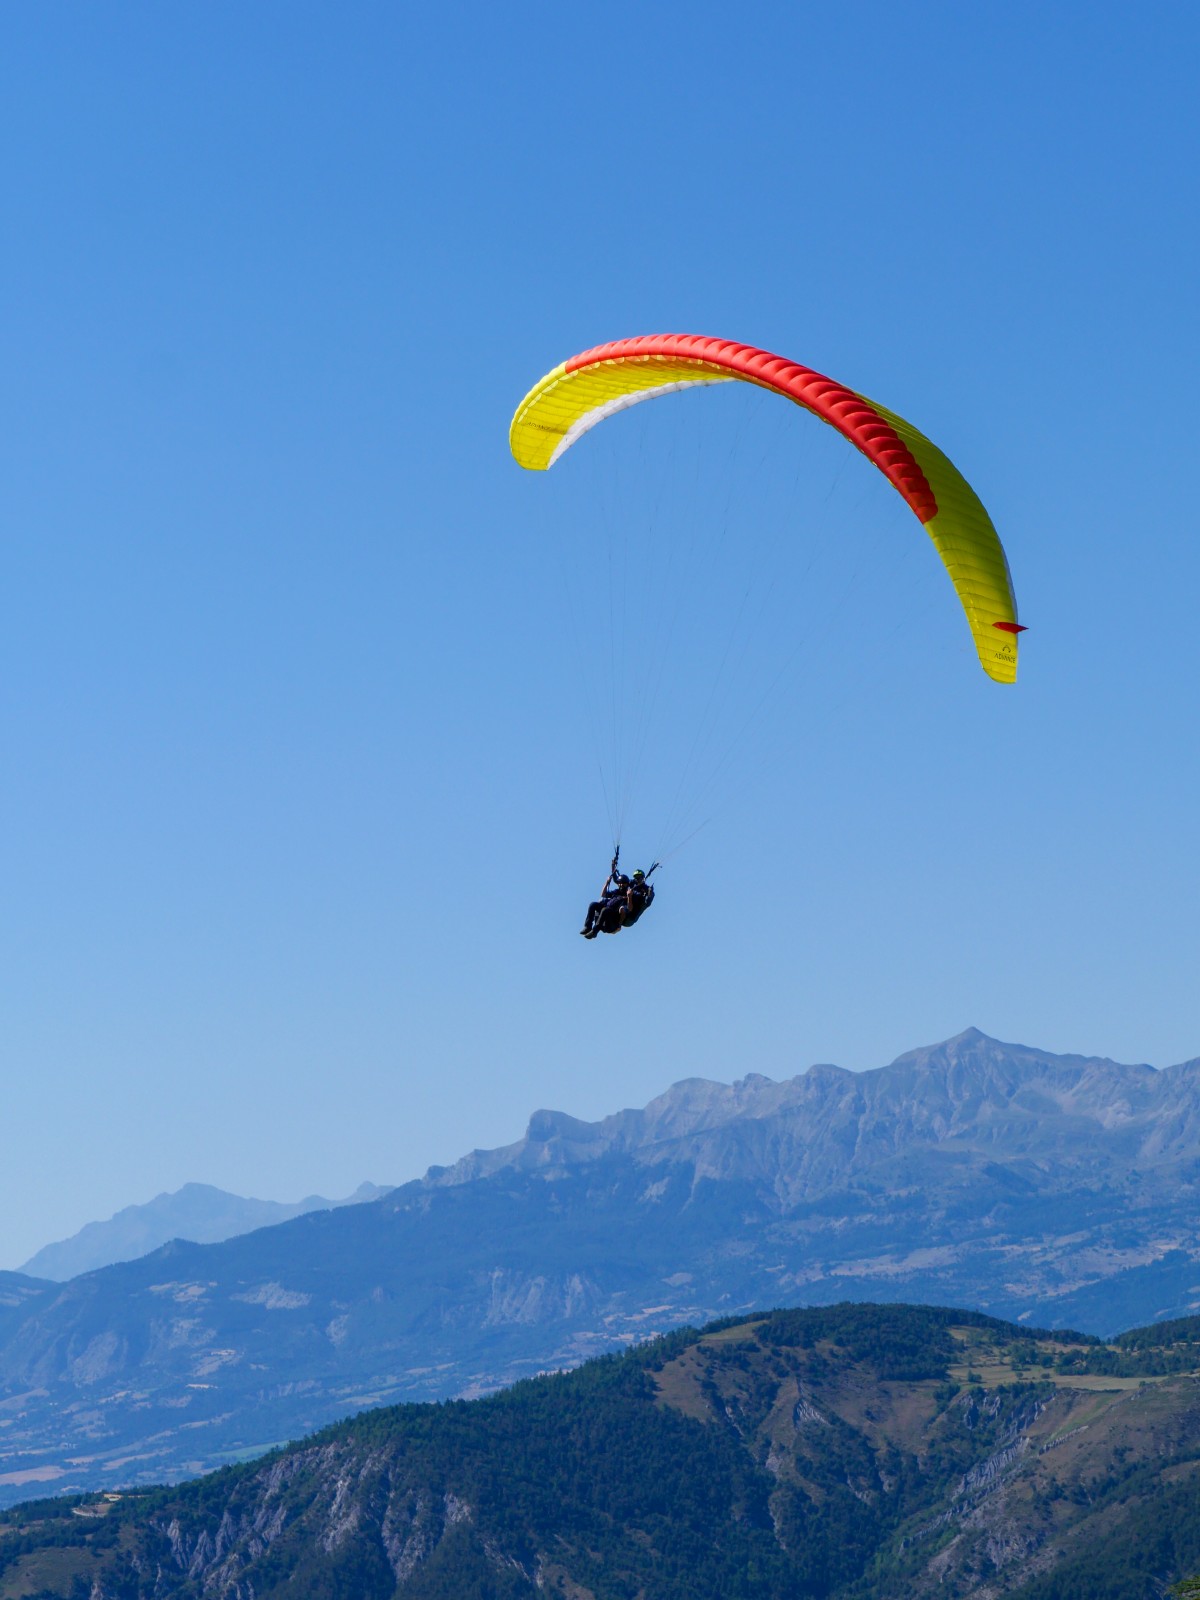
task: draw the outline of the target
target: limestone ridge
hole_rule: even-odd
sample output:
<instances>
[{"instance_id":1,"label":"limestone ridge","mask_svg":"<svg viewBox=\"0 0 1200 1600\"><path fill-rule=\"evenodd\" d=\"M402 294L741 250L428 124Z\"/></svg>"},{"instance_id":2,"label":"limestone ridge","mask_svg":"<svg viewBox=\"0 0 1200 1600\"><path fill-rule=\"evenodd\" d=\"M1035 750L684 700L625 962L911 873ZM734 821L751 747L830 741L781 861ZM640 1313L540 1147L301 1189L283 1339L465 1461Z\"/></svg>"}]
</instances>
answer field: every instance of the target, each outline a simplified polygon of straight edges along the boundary
<instances>
[{"instance_id":1,"label":"limestone ridge","mask_svg":"<svg viewBox=\"0 0 1200 1600\"><path fill-rule=\"evenodd\" d=\"M591 1125L555 1111L535 1111L523 1140L497 1150L473 1152L449 1168L430 1168L426 1183L458 1186L506 1171L533 1172L549 1177L618 1155L647 1166L687 1162L701 1176L767 1185L782 1207L870 1170L889 1155L939 1152L1029 1164L1029 1170L1110 1176L1122 1167L1166 1162L1174 1174L1200 1175L1200 1058L1163 1071L1079 1056L1063 1056L994 1041L973 1028L939 1045L906 1053L890 1066L857 1074L824 1064L780 1083L753 1073L728 1086L702 1079L682 1080L641 1110L625 1110Z\"/></svg>"},{"instance_id":2,"label":"limestone ridge","mask_svg":"<svg viewBox=\"0 0 1200 1600\"><path fill-rule=\"evenodd\" d=\"M1163 1071L1003 1044L972 1030L868 1073L821 1066L779 1083L753 1073L729 1085L688 1078L642 1108L590 1124L552 1110L535 1113L522 1140L500 1150L474 1153L370 1203L319 1212L214 1245L171 1243L148 1256L54 1286L20 1278L0 1314L0 1498L121 1481L156 1481L257 1450L369 1405L476 1393L686 1324L773 1305L827 1305L847 1299L969 1305L1007 1318L1104 1334L1193 1310L1200 1299L1200 1245L1194 1224L1200 1179L1200 1060Z\"/></svg>"}]
</instances>

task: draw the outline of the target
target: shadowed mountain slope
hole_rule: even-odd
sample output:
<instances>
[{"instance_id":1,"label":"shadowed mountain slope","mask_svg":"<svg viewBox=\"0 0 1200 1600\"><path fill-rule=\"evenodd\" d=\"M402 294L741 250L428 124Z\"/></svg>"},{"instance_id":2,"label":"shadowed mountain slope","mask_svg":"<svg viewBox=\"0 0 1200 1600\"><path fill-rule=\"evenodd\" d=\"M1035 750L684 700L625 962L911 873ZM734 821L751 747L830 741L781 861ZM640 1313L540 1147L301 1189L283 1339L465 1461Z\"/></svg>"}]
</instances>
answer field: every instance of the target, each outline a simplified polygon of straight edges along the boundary
<instances>
[{"instance_id":1,"label":"shadowed mountain slope","mask_svg":"<svg viewBox=\"0 0 1200 1600\"><path fill-rule=\"evenodd\" d=\"M4 1338L9 1329L19 1323L31 1303L43 1297L49 1287L46 1281L36 1279L24 1274L5 1271L0 1271L0 1342Z\"/></svg>"}]
</instances>

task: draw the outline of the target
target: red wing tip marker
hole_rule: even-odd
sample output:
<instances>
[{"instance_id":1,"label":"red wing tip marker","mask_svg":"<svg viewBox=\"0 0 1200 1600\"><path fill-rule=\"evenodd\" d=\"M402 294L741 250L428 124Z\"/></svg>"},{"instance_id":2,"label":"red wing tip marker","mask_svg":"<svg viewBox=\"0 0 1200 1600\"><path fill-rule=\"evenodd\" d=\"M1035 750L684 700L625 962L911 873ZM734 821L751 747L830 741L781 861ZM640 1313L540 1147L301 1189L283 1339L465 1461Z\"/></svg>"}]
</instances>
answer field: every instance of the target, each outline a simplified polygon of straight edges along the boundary
<instances>
[{"instance_id":1,"label":"red wing tip marker","mask_svg":"<svg viewBox=\"0 0 1200 1600\"><path fill-rule=\"evenodd\" d=\"M1027 630L1026 626L1015 622L1001 621L996 621L992 625L998 629L1015 635Z\"/></svg>"}]
</instances>

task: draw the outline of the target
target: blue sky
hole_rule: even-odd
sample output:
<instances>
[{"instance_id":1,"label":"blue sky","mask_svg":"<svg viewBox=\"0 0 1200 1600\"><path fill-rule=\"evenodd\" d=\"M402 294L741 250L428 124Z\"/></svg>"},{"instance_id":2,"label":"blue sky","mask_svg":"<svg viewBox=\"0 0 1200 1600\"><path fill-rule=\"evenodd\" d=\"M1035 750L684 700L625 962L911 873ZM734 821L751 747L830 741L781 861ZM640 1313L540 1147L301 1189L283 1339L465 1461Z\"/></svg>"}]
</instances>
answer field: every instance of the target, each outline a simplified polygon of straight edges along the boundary
<instances>
[{"instance_id":1,"label":"blue sky","mask_svg":"<svg viewBox=\"0 0 1200 1600\"><path fill-rule=\"evenodd\" d=\"M510 1141L538 1104L596 1117L689 1076L788 1075L819 1059L864 1068L973 1024L1005 1039L1164 1064L1200 1053L1195 456L1198 17L1188 5L633 6L321 6L8 5L0 19L3 563L0 663L4 1161L0 1170L0 1263L14 1266L49 1238L191 1178L278 1199L406 1178L473 1147ZM761 662L724 687L732 716L787 666L708 827L663 870L658 905L636 934L588 945L575 932L610 850L567 613L591 603L599 554L618 528L622 541L716 539L721 560L678 654L635 852L653 849L657 795L707 699L702 652L753 548L781 574ZM898 409L939 442L978 487L1006 542L1028 631L1015 690L983 678L925 535L864 463L798 412L782 420L761 397L688 396L617 419L546 478L520 473L506 453L511 410L543 370L592 342L659 329L709 332L779 349ZM661 628L671 583L646 594L639 617Z\"/></svg>"}]
</instances>

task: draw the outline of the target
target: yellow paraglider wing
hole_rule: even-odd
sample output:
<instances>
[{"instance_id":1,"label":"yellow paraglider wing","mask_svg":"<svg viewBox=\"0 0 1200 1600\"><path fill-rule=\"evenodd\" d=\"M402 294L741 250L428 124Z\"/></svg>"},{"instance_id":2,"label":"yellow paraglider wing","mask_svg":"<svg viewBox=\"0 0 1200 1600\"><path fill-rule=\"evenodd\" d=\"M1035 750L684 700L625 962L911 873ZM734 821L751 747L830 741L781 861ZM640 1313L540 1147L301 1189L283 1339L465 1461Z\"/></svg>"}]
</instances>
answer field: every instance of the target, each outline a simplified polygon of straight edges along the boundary
<instances>
[{"instance_id":1,"label":"yellow paraglider wing","mask_svg":"<svg viewBox=\"0 0 1200 1600\"><path fill-rule=\"evenodd\" d=\"M1019 625L1007 559L993 524L975 492L944 454L908 422L819 373L754 347L693 335L654 335L601 345L557 366L530 391L516 411L510 430L511 453L522 466L538 471L549 468L577 439L607 417L644 400L698 385L735 380L751 382L785 396L836 428L883 472L925 526L948 572L965 613L984 672L1000 683L1015 682Z\"/></svg>"}]
</instances>

